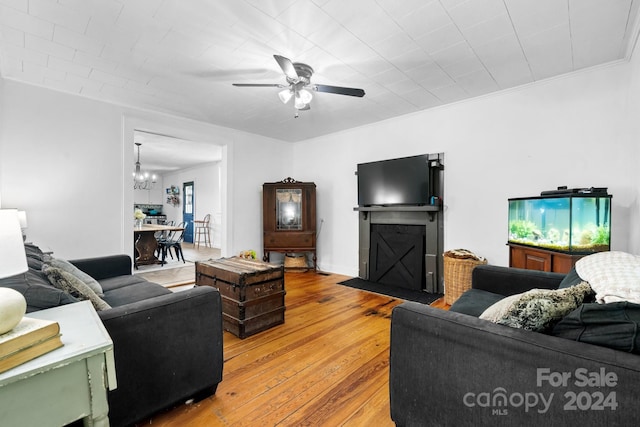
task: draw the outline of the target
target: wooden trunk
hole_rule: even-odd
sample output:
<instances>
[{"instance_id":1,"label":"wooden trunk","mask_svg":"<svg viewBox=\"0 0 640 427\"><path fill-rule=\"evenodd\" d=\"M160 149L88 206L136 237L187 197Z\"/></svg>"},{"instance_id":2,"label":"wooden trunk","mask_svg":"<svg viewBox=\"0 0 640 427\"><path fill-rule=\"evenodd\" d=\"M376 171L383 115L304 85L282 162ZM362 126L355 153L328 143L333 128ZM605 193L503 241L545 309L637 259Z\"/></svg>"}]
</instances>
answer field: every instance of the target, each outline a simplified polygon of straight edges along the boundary
<instances>
[{"instance_id":1,"label":"wooden trunk","mask_svg":"<svg viewBox=\"0 0 640 427\"><path fill-rule=\"evenodd\" d=\"M235 257L215 260L196 262L196 286L212 286L218 289L222 297L223 313L223 324L225 329L242 339L280 324L284 323L285 300L284 275L283 266Z\"/></svg>"}]
</instances>

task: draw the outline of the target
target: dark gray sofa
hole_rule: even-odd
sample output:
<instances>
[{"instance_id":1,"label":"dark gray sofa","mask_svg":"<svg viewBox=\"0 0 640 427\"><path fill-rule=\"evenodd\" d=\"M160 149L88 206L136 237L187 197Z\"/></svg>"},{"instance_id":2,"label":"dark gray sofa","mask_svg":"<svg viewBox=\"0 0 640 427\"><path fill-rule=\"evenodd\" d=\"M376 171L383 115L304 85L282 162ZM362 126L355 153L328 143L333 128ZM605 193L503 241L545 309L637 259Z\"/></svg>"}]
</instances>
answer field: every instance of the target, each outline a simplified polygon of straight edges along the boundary
<instances>
[{"instance_id":1,"label":"dark gray sofa","mask_svg":"<svg viewBox=\"0 0 640 427\"><path fill-rule=\"evenodd\" d=\"M391 417L398 426L592 426L600 425L615 426L636 425L640 416L637 397L640 392L640 355L550 335L496 324L475 317L482 310L469 304L461 309L474 311L473 315L433 308L419 303L405 302L394 309L391 322L390 389ZM479 266L473 270L471 300L487 305L503 296L520 293L533 288L556 289L565 275L492 266Z\"/></svg>"},{"instance_id":2,"label":"dark gray sofa","mask_svg":"<svg viewBox=\"0 0 640 427\"><path fill-rule=\"evenodd\" d=\"M159 285L132 274L131 258L125 254L112 256L70 261L99 282L104 292L103 298L112 308L97 312L113 341L117 382L117 389L109 392L109 418L112 426L129 426L162 410L192 399L198 400L213 394L222 378L223 356L221 300L218 291L211 287L199 287L175 293ZM0 280L0 285L14 288L24 293L30 311L74 302L75 298L52 287L48 289L47 279L38 269L38 261L28 257L30 268L26 274Z\"/></svg>"}]
</instances>

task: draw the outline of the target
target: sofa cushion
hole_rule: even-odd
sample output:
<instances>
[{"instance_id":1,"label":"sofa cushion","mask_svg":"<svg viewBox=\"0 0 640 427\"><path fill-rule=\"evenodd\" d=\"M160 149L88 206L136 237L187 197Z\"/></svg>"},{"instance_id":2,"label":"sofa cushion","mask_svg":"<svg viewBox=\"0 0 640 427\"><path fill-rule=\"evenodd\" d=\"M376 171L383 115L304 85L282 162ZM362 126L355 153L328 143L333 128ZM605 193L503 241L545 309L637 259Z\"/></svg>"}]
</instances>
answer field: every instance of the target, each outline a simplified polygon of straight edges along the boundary
<instances>
[{"instance_id":1,"label":"sofa cushion","mask_svg":"<svg viewBox=\"0 0 640 427\"><path fill-rule=\"evenodd\" d=\"M450 307L449 311L465 314L477 317L485 311L488 307L501 300L506 297L502 295L479 289L470 289L462 294Z\"/></svg>"},{"instance_id":2,"label":"sofa cushion","mask_svg":"<svg viewBox=\"0 0 640 427\"><path fill-rule=\"evenodd\" d=\"M126 275L112 277L105 279L100 280L99 282L105 294L116 289L132 286L149 281L139 276L130 274Z\"/></svg>"},{"instance_id":3,"label":"sofa cushion","mask_svg":"<svg viewBox=\"0 0 640 427\"><path fill-rule=\"evenodd\" d=\"M618 350L640 354L640 305L626 302L617 302L606 304L590 303L584 304L570 313L557 323L551 331L552 335L568 339L611 348Z\"/></svg>"},{"instance_id":4,"label":"sofa cushion","mask_svg":"<svg viewBox=\"0 0 640 427\"><path fill-rule=\"evenodd\" d=\"M0 286L14 289L23 294L27 303L27 312L31 312L54 307L61 305L78 302L78 299L63 291L52 286L43 273L39 270L30 268L26 273L0 279Z\"/></svg>"},{"instance_id":5,"label":"sofa cushion","mask_svg":"<svg viewBox=\"0 0 640 427\"><path fill-rule=\"evenodd\" d=\"M75 266L69 262L65 260L56 258L52 258L47 264L48 264L54 267L59 268L69 273L84 283L95 293L99 296L103 296L103 291L99 283L89 275L79 269Z\"/></svg>"},{"instance_id":6,"label":"sofa cushion","mask_svg":"<svg viewBox=\"0 0 640 427\"><path fill-rule=\"evenodd\" d=\"M43 267L43 273L45 274L52 285L64 291L81 300L89 300L97 311L105 310L111 308L110 305L100 298L92 289L79 279L63 269L51 266L46 263Z\"/></svg>"},{"instance_id":7,"label":"sofa cushion","mask_svg":"<svg viewBox=\"0 0 640 427\"><path fill-rule=\"evenodd\" d=\"M559 320L582 304L588 298L593 296L593 292L588 283L582 282L581 284L568 288L554 290L542 289L533 289L513 298L508 308L500 307L496 309L490 307L486 317L492 318L495 323L517 328L540 332L545 332L551 329ZM505 314L498 318L490 316L492 311L500 311Z\"/></svg>"},{"instance_id":8,"label":"sofa cushion","mask_svg":"<svg viewBox=\"0 0 640 427\"><path fill-rule=\"evenodd\" d=\"M127 304L145 300L155 297L172 293L170 290L158 284L141 279L137 282L128 286L117 287L110 290L105 289L104 300L113 307L123 306Z\"/></svg>"},{"instance_id":9,"label":"sofa cushion","mask_svg":"<svg viewBox=\"0 0 640 427\"><path fill-rule=\"evenodd\" d=\"M580 278L577 273L575 267L570 270L570 271L563 279L560 284L559 283L558 289L562 289L577 285L584 281Z\"/></svg>"}]
</instances>

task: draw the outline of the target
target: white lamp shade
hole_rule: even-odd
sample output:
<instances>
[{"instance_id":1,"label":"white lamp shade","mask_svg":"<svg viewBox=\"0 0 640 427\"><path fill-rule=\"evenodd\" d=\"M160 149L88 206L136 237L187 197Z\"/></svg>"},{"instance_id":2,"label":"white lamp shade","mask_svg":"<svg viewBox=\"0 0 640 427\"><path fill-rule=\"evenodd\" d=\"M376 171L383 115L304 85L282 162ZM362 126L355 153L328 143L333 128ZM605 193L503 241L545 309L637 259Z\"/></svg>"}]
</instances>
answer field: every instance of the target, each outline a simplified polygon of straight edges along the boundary
<instances>
[{"instance_id":1,"label":"white lamp shade","mask_svg":"<svg viewBox=\"0 0 640 427\"><path fill-rule=\"evenodd\" d=\"M9 277L26 272L28 268L22 233L18 216L18 211L14 209L1 209L0 214L0 278Z\"/></svg>"},{"instance_id":2,"label":"white lamp shade","mask_svg":"<svg viewBox=\"0 0 640 427\"><path fill-rule=\"evenodd\" d=\"M278 94L280 100L285 104L292 98L293 94L291 90L290 89L287 89L280 91Z\"/></svg>"},{"instance_id":3,"label":"white lamp shade","mask_svg":"<svg viewBox=\"0 0 640 427\"><path fill-rule=\"evenodd\" d=\"M298 92L301 99L304 104L309 104L311 101L313 97L313 95L307 90L303 89Z\"/></svg>"},{"instance_id":4,"label":"white lamp shade","mask_svg":"<svg viewBox=\"0 0 640 427\"><path fill-rule=\"evenodd\" d=\"M296 92L295 97L295 101L294 99L296 109L305 109L305 107L309 104L312 99L312 94L308 91L303 89Z\"/></svg>"}]
</instances>

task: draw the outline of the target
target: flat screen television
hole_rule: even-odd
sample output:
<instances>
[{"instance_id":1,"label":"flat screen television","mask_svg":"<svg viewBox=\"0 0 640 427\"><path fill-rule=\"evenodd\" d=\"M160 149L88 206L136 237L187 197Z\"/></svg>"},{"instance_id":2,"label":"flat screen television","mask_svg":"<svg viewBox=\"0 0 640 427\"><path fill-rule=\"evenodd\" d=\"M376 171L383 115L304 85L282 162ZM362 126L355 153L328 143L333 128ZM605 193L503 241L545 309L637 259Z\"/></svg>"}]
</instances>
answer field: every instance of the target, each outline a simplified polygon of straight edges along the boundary
<instances>
[{"instance_id":1,"label":"flat screen television","mask_svg":"<svg viewBox=\"0 0 640 427\"><path fill-rule=\"evenodd\" d=\"M358 206L362 207L375 206L416 205L427 205L431 196L429 184L429 163L428 154L414 156L366 163L357 164L358 195Z\"/></svg>"}]
</instances>

